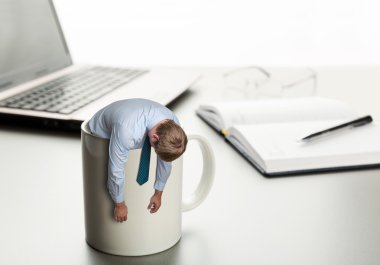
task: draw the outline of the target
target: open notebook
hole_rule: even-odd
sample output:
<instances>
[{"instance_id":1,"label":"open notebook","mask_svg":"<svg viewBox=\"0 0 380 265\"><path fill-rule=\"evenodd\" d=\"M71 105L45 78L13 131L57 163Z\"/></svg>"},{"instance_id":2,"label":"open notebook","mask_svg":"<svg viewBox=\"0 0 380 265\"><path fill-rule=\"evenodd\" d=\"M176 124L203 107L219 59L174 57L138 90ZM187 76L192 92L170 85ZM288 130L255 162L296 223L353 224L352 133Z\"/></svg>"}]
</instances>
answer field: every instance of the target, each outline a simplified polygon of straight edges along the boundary
<instances>
[{"instance_id":1,"label":"open notebook","mask_svg":"<svg viewBox=\"0 0 380 265\"><path fill-rule=\"evenodd\" d=\"M267 176L276 176L346 170L366 168L380 167L380 126L374 123L341 132L308 142L301 141L302 138L310 134L348 121L357 118L357 114L346 104L336 100L317 97L310 97L306 98L278 99L238 102L231 102L202 105L197 109L197 115L225 137L228 142L237 150L256 168L263 174Z\"/></svg>"}]
</instances>

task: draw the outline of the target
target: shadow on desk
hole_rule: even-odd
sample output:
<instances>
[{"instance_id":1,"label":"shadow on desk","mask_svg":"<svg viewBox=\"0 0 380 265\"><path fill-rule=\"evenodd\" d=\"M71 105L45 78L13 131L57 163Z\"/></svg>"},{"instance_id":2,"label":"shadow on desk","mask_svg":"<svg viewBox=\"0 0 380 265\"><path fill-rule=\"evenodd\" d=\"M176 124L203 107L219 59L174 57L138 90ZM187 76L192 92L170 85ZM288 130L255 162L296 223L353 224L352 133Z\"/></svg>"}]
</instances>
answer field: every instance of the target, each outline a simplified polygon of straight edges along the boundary
<instances>
[{"instance_id":1,"label":"shadow on desk","mask_svg":"<svg viewBox=\"0 0 380 265\"><path fill-rule=\"evenodd\" d=\"M99 264L126 265L124 264L133 265L175 265L179 264L183 265L192 264L190 265L196 264L200 265L205 264L211 264L208 258L206 241L202 239L202 236L194 230L183 232L181 240L171 248L160 253L151 255L135 257L119 256L107 254L96 250L88 245L87 258L87 264Z\"/></svg>"},{"instance_id":2,"label":"shadow on desk","mask_svg":"<svg viewBox=\"0 0 380 265\"><path fill-rule=\"evenodd\" d=\"M19 124L0 124L0 131L6 132L7 133L16 134L23 135L21 134L30 135L38 135L52 137L50 136L55 136L59 138L67 138L80 139L81 136L80 133L75 132L71 131L63 131L45 128L43 128L36 126L31 126Z\"/></svg>"}]
</instances>

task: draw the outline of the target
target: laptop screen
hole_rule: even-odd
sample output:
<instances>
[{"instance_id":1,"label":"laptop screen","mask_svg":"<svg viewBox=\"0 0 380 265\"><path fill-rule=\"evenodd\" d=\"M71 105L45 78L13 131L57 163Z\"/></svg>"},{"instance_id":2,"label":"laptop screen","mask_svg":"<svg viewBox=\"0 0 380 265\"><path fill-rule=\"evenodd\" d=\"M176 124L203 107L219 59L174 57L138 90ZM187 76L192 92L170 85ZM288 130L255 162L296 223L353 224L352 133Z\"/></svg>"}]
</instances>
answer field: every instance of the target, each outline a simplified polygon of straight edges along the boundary
<instances>
[{"instance_id":1,"label":"laptop screen","mask_svg":"<svg viewBox=\"0 0 380 265\"><path fill-rule=\"evenodd\" d=\"M16 85L50 73L63 68L72 64L71 58L62 33L52 2L48 0L0 0L0 30L1 34L0 43L0 91Z\"/></svg>"}]
</instances>

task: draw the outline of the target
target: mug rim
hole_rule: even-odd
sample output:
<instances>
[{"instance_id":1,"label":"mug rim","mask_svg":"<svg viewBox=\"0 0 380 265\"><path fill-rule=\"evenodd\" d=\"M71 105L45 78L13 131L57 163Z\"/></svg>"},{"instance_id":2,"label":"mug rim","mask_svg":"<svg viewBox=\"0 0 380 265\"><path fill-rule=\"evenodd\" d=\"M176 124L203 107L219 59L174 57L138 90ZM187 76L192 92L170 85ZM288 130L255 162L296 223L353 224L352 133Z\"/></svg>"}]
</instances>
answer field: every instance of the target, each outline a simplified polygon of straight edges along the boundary
<instances>
[{"instance_id":1,"label":"mug rim","mask_svg":"<svg viewBox=\"0 0 380 265\"><path fill-rule=\"evenodd\" d=\"M90 132L90 131L88 127L88 121L90 120L86 120L82 122L81 127L81 131L87 135L93 137L97 139L108 141L110 139L103 138L96 135Z\"/></svg>"}]
</instances>

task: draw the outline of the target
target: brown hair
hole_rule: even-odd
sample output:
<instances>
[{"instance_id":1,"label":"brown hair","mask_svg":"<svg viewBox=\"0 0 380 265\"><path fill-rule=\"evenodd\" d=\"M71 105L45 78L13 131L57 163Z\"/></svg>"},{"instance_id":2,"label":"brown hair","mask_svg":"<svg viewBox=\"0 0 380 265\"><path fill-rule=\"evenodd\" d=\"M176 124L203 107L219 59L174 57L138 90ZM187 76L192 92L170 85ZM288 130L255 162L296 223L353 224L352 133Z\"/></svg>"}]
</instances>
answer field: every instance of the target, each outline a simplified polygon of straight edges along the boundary
<instances>
[{"instance_id":1,"label":"brown hair","mask_svg":"<svg viewBox=\"0 0 380 265\"><path fill-rule=\"evenodd\" d=\"M170 162L176 159L182 155L185 151L188 140L186 135L182 128L173 121L171 120L166 120L157 126L156 132L159 138L159 139L155 146L155 150L157 154L161 159L165 161Z\"/></svg>"}]
</instances>

